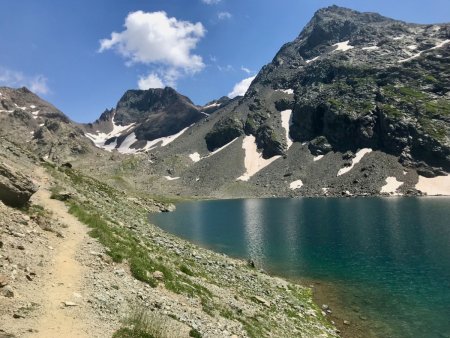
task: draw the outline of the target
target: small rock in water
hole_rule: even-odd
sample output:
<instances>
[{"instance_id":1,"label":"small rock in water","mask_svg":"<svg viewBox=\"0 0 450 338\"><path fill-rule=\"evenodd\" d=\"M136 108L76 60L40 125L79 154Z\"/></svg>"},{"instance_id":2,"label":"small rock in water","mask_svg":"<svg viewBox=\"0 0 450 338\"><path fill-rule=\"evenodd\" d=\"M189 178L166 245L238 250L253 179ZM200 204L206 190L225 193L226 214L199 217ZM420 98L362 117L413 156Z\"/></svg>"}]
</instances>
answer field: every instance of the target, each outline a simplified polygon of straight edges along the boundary
<instances>
[{"instance_id":1,"label":"small rock in water","mask_svg":"<svg viewBox=\"0 0 450 338\"><path fill-rule=\"evenodd\" d=\"M348 320L344 320L343 323L345 325L350 325L350 322Z\"/></svg>"},{"instance_id":2,"label":"small rock in water","mask_svg":"<svg viewBox=\"0 0 450 338\"><path fill-rule=\"evenodd\" d=\"M326 304L323 304L322 307L323 310L328 310L329 308L330 307Z\"/></svg>"}]
</instances>

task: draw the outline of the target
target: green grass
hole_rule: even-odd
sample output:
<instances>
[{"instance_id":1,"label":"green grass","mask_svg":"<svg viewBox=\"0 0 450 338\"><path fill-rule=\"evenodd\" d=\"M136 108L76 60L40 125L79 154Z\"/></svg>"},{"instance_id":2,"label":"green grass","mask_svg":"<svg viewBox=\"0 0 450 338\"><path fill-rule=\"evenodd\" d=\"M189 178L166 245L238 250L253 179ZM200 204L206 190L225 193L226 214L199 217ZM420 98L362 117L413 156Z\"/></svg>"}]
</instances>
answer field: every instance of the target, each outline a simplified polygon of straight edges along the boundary
<instances>
[{"instance_id":1,"label":"green grass","mask_svg":"<svg viewBox=\"0 0 450 338\"><path fill-rule=\"evenodd\" d=\"M113 338L155 338L154 336L145 332L136 330L135 329L125 328L121 328L116 332L114 333Z\"/></svg>"},{"instance_id":2,"label":"green grass","mask_svg":"<svg viewBox=\"0 0 450 338\"><path fill-rule=\"evenodd\" d=\"M203 300L211 299L212 295L210 291L198 284L189 280L186 276L176 274L172 268L156 259L149 256L147 249L143 247L130 231L114 224L110 221L105 220L100 214L90 209L91 207L84 205L82 206L71 200L70 204L69 212L91 228L89 234L96 239L108 249L107 253L112 258L114 262L120 262L127 260L132 274L135 278L153 287L158 286L158 281L153 277L152 273L156 271L162 272L164 276L163 282L168 290L191 297L199 297Z\"/></svg>"},{"instance_id":3,"label":"green grass","mask_svg":"<svg viewBox=\"0 0 450 338\"><path fill-rule=\"evenodd\" d=\"M180 271L187 275L192 276L194 276L194 274L190 268L183 264L183 265L180 266Z\"/></svg>"},{"instance_id":4,"label":"green grass","mask_svg":"<svg viewBox=\"0 0 450 338\"><path fill-rule=\"evenodd\" d=\"M195 329L191 329L189 333L190 338L191 337L198 338L202 338L202 336L199 331Z\"/></svg>"},{"instance_id":5,"label":"green grass","mask_svg":"<svg viewBox=\"0 0 450 338\"><path fill-rule=\"evenodd\" d=\"M113 338L165 338L178 337L182 336L182 325L171 317L158 314L147 310L143 307L138 305L133 305L131 308L129 313L123 321L123 327L118 330L113 336Z\"/></svg>"},{"instance_id":6,"label":"green grass","mask_svg":"<svg viewBox=\"0 0 450 338\"><path fill-rule=\"evenodd\" d=\"M427 114L432 115L437 115L441 116L443 115L447 116L450 115L450 102L449 100L441 99L443 100L438 100L426 102L425 105L425 109Z\"/></svg>"},{"instance_id":7,"label":"green grass","mask_svg":"<svg viewBox=\"0 0 450 338\"><path fill-rule=\"evenodd\" d=\"M404 96L422 100L423 99L425 99L429 96L423 92L413 88L409 87L401 87L397 89L400 94Z\"/></svg>"}]
</instances>

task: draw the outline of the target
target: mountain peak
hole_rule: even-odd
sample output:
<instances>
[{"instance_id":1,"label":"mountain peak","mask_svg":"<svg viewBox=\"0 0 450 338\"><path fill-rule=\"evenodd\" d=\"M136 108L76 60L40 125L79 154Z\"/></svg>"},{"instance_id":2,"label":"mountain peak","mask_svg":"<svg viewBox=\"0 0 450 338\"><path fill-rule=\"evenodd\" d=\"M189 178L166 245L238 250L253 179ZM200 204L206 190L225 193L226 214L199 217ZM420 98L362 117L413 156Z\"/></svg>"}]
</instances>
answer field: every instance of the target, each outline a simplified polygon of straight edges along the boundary
<instances>
[{"instance_id":1,"label":"mountain peak","mask_svg":"<svg viewBox=\"0 0 450 338\"><path fill-rule=\"evenodd\" d=\"M348 8L342 7L335 5L330 6L322 8L317 11L314 15L311 21L315 22L323 20L346 21L351 20L361 21L367 23L376 22L391 21L395 21L395 20L385 17L377 13L369 12L359 12Z\"/></svg>"}]
</instances>

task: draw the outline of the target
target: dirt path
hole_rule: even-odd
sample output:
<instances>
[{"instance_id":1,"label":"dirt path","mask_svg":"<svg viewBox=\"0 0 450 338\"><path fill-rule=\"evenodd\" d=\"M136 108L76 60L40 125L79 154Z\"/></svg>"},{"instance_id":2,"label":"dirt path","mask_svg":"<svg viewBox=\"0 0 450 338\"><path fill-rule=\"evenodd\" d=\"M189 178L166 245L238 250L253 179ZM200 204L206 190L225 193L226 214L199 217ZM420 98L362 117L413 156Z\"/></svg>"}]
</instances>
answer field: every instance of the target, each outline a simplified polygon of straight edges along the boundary
<instances>
[{"instance_id":1,"label":"dirt path","mask_svg":"<svg viewBox=\"0 0 450 338\"><path fill-rule=\"evenodd\" d=\"M85 268L76 259L76 254L82 243L88 239L86 226L69 213L64 203L50 198L51 194L49 190L48 178L43 169L37 169L36 176L40 182L41 189L33 195L33 201L51 211L56 219L65 227L64 240L54 248L54 258L49 270L47 280L42 291L44 302L42 309L42 314L38 320L36 331L32 336L45 338L76 337L93 337L98 335L90 331L80 314L86 314L88 309L84 309L81 292Z\"/></svg>"}]
</instances>

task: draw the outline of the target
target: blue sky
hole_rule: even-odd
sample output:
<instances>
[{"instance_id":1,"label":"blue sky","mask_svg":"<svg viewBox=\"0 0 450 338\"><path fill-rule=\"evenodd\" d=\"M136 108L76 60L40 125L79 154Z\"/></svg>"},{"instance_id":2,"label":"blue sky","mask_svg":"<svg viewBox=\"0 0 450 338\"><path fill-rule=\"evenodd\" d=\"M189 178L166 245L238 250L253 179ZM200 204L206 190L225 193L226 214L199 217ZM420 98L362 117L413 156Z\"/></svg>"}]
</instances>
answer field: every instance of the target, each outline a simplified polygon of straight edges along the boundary
<instances>
[{"instance_id":1,"label":"blue sky","mask_svg":"<svg viewBox=\"0 0 450 338\"><path fill-rule=\"evenodd\" d=\"M142 87L172 85L181 93L190 97L197 104L204 104L209 101L232 92L235 85L244 79L256 75L260 68L271 60L282 45L296 37L317 9L334 4L362 11L372 11L404 21L423 23L450 22L450 1L446 0L364 0L128 0L124 1L102 0L0 0L2 15L0 22L0 84L15 87L25 85L58 107L75 121L86 122L95 120L105 108L113 107L126 90Z\"/></svg>"}]
</instances>

